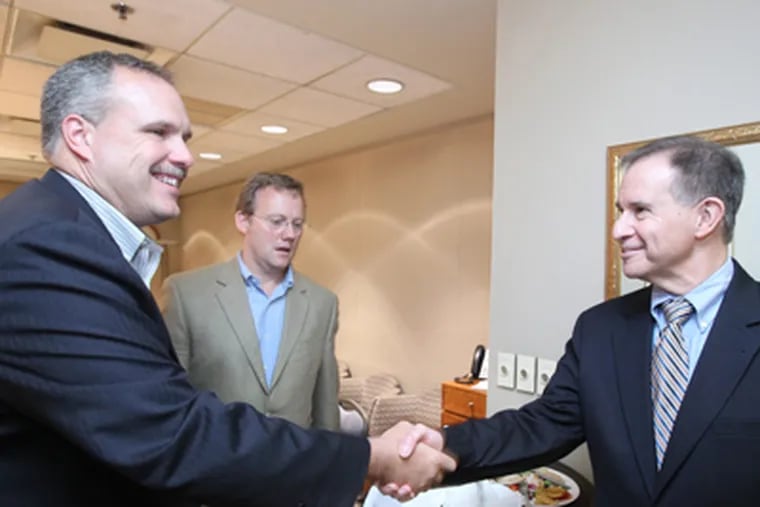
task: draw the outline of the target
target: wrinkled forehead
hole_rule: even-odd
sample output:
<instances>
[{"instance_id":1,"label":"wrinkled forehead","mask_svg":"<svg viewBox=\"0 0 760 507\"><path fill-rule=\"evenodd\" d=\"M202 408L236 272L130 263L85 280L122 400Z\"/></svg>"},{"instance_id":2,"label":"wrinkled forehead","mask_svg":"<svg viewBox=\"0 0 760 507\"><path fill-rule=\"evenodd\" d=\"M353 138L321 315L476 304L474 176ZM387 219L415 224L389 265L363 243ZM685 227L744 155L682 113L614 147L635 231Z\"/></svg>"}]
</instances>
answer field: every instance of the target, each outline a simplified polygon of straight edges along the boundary
<instances>
[{"instance_id":1,"label":"wrinkled forehead","mask_svg":"<svg viewBox=\"0 0 760 507\"><path fill-rule=\"evenodd\" d=\"M660 152L639 159L623 168L620 187L630 182L656 184L667 183L665 184L670 185L678 175L678 171L672 164L670 153Z\"/></svg>"},{"instance_id":2,"label":"wrinkled forehead","mask_svg":"<svg viewBox=\"0 0 760 507\"><path fill-rule=\"evenodd\" d=\"M672 189L679 171L672 167L669 156L656 154L640 159L633 163L624 170L618 189L618 203L628 200L650 199L655 195L663 192L672 193Z\"/></svg>"}]
</instances>

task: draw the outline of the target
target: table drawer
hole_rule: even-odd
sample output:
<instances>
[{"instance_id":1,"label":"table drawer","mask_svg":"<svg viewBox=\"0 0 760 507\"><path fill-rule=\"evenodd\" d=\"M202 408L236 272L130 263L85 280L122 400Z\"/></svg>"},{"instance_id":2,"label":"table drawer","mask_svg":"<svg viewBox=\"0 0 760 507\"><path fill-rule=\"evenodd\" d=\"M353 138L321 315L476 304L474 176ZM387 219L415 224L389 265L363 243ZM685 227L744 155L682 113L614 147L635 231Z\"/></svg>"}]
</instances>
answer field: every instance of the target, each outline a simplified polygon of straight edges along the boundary
<instances>
[{"instance_id":1,"label":"table drawer","mask_svg":"<svg viewBox=\"0 0 760 507\"><path fill-rule=\"evenodd\" d=\"M441 414L441 426L446 426L460 424L470 419L451 412L443 411Z\"/></svg>"},{"instance_id":2,"label":"table drawer","mask_svg":"<svg viewBox=\"0 0 760 507\"><path fill-rule=\"evenodd\" d=\"M475 390L467 386L454 386L444 383L442 390L442 408L444 412L450 412L466 418L484 418L486 413L486 392L482 390Z\"/></svg>"}]
</instances>

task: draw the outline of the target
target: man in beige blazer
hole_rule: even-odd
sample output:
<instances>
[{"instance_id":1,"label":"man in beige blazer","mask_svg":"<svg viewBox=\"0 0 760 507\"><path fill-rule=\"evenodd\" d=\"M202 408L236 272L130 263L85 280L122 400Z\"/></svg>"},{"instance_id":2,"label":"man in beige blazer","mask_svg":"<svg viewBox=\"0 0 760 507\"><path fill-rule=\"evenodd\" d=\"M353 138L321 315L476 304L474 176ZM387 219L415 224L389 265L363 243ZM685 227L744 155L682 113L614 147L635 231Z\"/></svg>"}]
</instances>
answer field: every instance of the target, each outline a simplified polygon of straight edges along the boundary
<instances>
[{"instance_id":1,"label":"man in beige blazer","mask_svg":"<svg viewBox=\"0 0 760 507\"><path fill-rule=\"evenodd\" d=\"M337 298L335 294L292 269L291 263L303 231L305 208L302 184L288 175L274 173L258 173L246 183L239 197L235 215L236 227L243 237L242 249L237 256L227 262L172 276L166 282L166 307L164 317L180 362L187 369L190 380L197 388L212 390L225 402L243 401L251 404L265 414L284 418L303 426L337 430L339 425L337 365L334 352L334 337L337 330Z\"/></svg>"}]
</instances>

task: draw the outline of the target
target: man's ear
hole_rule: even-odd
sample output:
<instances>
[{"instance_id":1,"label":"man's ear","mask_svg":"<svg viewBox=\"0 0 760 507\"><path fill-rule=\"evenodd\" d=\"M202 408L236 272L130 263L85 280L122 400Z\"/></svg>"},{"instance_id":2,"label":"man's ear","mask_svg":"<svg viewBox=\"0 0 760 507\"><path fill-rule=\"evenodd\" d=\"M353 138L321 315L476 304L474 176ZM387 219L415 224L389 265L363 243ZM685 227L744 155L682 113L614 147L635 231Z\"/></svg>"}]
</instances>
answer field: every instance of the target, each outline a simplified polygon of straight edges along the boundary
<instances>
[{"instance_id":1,"label":"man's ear","mask_svg":"<svg viewBox=\"0 0 760 507\"><path fill-rule=\"evenodd\" d=\"M70 114L64 118L61 124L61 133L62 139L70 151L83 160L92 160L92 151L91 147L93 132L93 125L81 116L76 114Z\"/></svg>"},{"instance_id":2,"label":"man's ear","mask_svg":"<svg viewBox=\"0 0 760 507\"><path fill-rule=\"evenodd\" d=\"M725 213L725 206L722 200L716 197L707 197L697 204L697 219L695 235L697 239L703 239L713 233L722 223Z\"/></svg>"},{"instance_id":3,"label":"man's ear","mask_svg":"<svg viewBox=\"0 0 760 507\"><path fill-rule=\"evenodd\" d=\"M236 228L241 234L245 235L247 231L250 226L250 215L246 214L241 211L235 211L235 224Z\"/></svg>"}]
</instances>

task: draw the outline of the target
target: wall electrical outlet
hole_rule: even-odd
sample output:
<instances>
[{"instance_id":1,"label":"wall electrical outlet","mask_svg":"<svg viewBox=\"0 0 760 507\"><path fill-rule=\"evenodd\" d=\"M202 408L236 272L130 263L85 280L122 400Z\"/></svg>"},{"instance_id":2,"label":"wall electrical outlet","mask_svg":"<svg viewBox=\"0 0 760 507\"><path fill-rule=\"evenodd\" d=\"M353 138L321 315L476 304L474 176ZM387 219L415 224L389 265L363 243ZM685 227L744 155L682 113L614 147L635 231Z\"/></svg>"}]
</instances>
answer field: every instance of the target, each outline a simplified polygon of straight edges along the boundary
<instances>
[{"instance_id":1,"label":"wall electrical outlet","mask_svg":"<svg viewBox=\"0 0 760 507\"><path fill-rule=\"evenodd\" d=\"M536 373L535 368L536 364L536 360L535 356L517 355L517 374L516 387L518 391L529 393L535 393L535 385Z\"/></svg>"},{"instance_id":2,"label":"wall electrical outlet","mask_svg":"<svg viewBox=\"0 0 760 507\"><path fill-rule=\"evenodd\" d=\"M497 385L509 389L515 389L515 365L516 363L515 354L511 353L499 352L497 359Z\"/></svg>"},{"instance_id":3,"label":"wall electrical outlet","mask_svg":"<svg viewBox=\"0 0 760 507\"><path fill-rule=\"evenodd\" d=\"M537 394L541 394L544 390L556 369L557 363L553 360L538 358L537 363L537 371L536 375L537 379L537 385L536 390Z\"/></svg>"}]
</instances>

